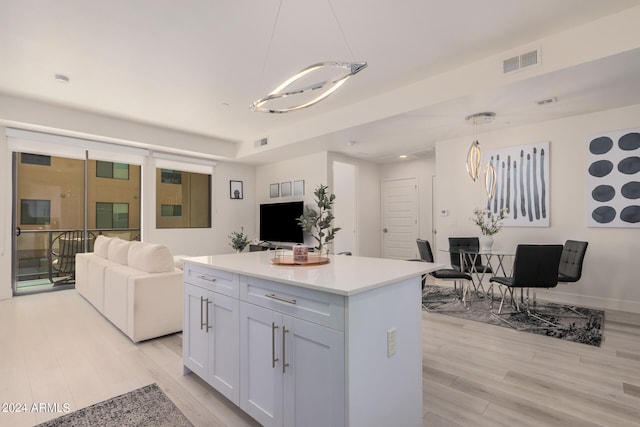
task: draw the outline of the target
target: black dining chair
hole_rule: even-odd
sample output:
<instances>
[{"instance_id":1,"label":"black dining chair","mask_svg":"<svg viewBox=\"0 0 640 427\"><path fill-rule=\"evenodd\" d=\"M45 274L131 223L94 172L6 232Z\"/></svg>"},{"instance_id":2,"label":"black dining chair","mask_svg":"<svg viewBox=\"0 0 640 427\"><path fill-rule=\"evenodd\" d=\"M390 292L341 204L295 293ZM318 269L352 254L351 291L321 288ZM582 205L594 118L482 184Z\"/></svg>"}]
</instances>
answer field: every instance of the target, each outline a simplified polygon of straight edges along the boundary
<instances>
[{"instance_id":1,"label":"black dining chair","mask_svg":"<svg viewBox=\"0 0 640 427\"><path fill-rule=\"evenodd\" d=\"M566 240L563 249L560 261L558 276L558 281L564 283L571 283L576 282L581 279L583 263L587 248L588 242L584 241Z\"/></svg>"},{"instance_id":2,"label":"black dining chair","mask_svg":"<svg viewBox=\"0 0 640 427\"><path fill-rule=\"evenodd\" d=\"M487 264L483 264L482 255L478 254L480 246L478 237L448 237L449 245L450 261L453 268L468 273L475 273L478 277L478 284L484 294L486 294L482 282L484 275L493 273L491 266ZM472 281L474 287L477 285ZM479 290L475 289L476 293Z\"/></svg>"},{"instance_id":3,"label":"black dining chair","mask_svg":"<svg viewBox=\"0 0 640 427\"><path fill-rule=\"evenodd\" d=\"M538 245L520 244L516 248L513 270L511 277L501 277L495 276L491 278L490 282L506 287L506 291L500 290L502 296L498 313L502 314L502 309L508 292L515 307L516 311L522 311L522 307L514 296L513 290L520 287L521 293L520 299L524 304L524 310L529 316L553 326L557 326L531 311L529 293L530 288L552 288L558 285L558 273L563 246L558 244ZM526 288L526 296L523 301L523 292ZM501 318L505 322L513 326L511 323Z\"/></svg>"},{"instance_id":4,"label":"black dining chair","mask_svg":"<svg viewBox=\"0 0 640 427\"><path fill-rule=\"evenodd\" d=\"M465 308L468 308L472 298L471 296L467 303L467 295L469 295L469 286L464 287L464 283L471 283L472 279L471 275L456 269L450 268L452 269L438 269L428 274L438 280L454 282L454 290L459 296L459 300ZM427 240L417 239L417 244L421 261L434 263L433 253L430 244ZM458 282L461 283L459 291L457 286ZM425 282L423 279L423 289Z\"/></svg>"}]
</instances>

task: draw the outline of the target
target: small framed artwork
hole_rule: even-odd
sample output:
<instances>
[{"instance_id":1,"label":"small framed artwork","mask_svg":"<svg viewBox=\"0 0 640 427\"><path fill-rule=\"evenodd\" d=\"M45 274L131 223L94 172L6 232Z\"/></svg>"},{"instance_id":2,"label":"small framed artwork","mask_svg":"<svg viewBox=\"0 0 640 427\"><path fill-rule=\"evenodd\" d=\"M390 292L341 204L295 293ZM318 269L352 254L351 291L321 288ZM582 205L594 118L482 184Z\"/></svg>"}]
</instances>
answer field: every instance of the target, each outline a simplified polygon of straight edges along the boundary
<instances>
[{"instance_id":1,"label":"small framed artwork","mask_svg":"<svg viewBox=\"0 0 640 427\"><path fill-rule=\"evenodd\" d=\"M286 197L291 196L291 182L282 182L280 185L280 196L282 197Z\"/></svg>"},{"instance_id":2,"label":"small framed artwork","mask_svg":"<svg viewBox=\"0 0 640 427\"><path fill-rule=\"evenodd\" d=\"M304 195L304 180L293 181L293 195L295 196Z\"/></svg>"},{"instance_id":3,"label":"small framed artwork","mask_svg":"<svg viewBox=\"0 0 640 427\"><path fill-rule=\"evenodd\" d=\"M230 183L230 199L243 199L243 182L241 181L237 181L231 180Z\"/></svg>"},{"instance_id":4,"label":"small framed artwork","mask_svg":"<svg viewBox=\"0 0 640 427\"><path fill-rule=\"evenodd\" d=\"M273 184L270 184L270 198L275 198L279 197L279 184L277 183Z\"/></svg>"}]
</instances>

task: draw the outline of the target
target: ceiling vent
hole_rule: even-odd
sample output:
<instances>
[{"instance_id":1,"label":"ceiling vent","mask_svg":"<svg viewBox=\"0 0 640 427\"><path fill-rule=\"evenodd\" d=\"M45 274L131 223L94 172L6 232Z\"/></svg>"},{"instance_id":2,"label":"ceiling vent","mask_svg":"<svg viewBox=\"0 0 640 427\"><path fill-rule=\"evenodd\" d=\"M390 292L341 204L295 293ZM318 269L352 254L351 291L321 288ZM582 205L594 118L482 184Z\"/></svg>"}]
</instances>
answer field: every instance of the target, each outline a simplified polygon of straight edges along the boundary
<instances>
[{"instance_id":1,"label":"ceiling vent","mask_svg":"<svg viewBox=\"0 0 640 427\"><path fill-rule=\"evenodd\" d=\"M423 151L416 152L412 153L412 156L418 158L426 158L433 157L434 155L434 149L432 148L430 148Z\"/></svg>"},{"instance_id":2,"label":"ceiling vent","mask_svg":"<svg viewBox=\"0 0 640 427\"><path fill-rule=\"evenodd\" d=\"M539 65L540 59L540 48L532 51L516 56L505 59L502 67L504 75L510 73L534 66Z\"/></svg>"},{"instance_id":3,"label":"ceiling vent","mask_svg":"<svg viewBox=\"0 0 640 427\"><path fill-rule=\"evenodd\" d=\"M264 137L256 141L255 142L255 147L257 147L266 146L268 143L268 138L266 137Z\"/></svg>"}]
</instances>

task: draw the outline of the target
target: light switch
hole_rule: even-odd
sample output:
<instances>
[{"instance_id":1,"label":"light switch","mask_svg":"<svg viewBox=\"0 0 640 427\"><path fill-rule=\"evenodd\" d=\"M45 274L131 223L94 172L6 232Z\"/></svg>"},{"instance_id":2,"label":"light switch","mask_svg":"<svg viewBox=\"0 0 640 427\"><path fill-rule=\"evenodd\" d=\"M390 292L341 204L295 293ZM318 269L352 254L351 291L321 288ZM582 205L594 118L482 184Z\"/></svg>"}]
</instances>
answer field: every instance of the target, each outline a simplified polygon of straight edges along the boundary
<instances>
[{"instance_id":1,"label":"light switch","mask_svg":"<svg viewBox=\"0 0 640 427\"><path fill-rule=\"evenodd\" d=\"M388 330L387 331L387 357L391 357L392 356L396 353L397 349L397 345L396 328L392 328Z\"/></svg>"}]
</instances>

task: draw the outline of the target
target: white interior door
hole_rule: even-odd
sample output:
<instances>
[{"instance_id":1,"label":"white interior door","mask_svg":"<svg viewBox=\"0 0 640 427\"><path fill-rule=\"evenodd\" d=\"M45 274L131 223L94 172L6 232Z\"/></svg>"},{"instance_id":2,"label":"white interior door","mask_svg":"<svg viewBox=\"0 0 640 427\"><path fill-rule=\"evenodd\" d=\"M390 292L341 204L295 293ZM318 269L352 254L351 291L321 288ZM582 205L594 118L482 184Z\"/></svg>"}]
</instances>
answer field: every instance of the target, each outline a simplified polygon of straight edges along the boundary
<instances>
[{"instance_id":1,"label":"white interior door","mask_svg":"<svg viewBox=\"0 0 640 427\"><path fill-rule=\"evenodd\" d=\"M382 198L383 210L382 218L383 258L408 259L417 258L417 208L418 204L417 195L417 178L408 178L398 180L384 181L382 185Z\"/></svg>"}]
</instances>

